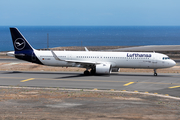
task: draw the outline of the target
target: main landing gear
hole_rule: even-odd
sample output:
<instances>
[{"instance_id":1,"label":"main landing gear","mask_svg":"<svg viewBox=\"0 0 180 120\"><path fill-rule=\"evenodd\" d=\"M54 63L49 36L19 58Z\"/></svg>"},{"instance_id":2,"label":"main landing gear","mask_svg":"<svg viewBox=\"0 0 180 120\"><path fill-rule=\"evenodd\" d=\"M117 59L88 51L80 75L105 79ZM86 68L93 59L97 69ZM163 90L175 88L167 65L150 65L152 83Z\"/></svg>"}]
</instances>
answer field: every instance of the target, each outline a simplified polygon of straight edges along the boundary
<instances>
[{"instance_id":1,"label":"main landing gear","mask_svg":"<svg viewBox=\"0 0 180 120\"><path fill-rule=\"evenodd\" d=\"M86 76L90 74L90 73L87 69L85 72L84 70L84 75L86 75Z\"/></svg>"},{"instance_id":2,"label":"main landing gear","mask_svg":"<svg viewBox=\"0 0 180 120\"><path fill-rule=\"evenodd\" d=\"M84 75L87 75L85 76L92 74L90 75L95 75L96 71L95 72L95 68L91 68L91 69L90 73L87 67L85 72L84 70Z\"/></svg>"},{"instance_id":3,"label":"main landing gear","mask_svg":"<svg viewBox=\"0 0 180 120\"><path fill-rule=\"evenodd\" d=\"M96 73L96 72L95 68L92 68L90 72L91 72L91 75L95 75Z\"/></svg>"},{"instance_id":4,"label":"main landing gear","mask_svg":"<svg viewBox=\"0 0 180 120\"><path fill-rule=\"evenodd\" d=\"M157 76L156 69L154 69L154 76Z\"/></svg>"}]
</instances>

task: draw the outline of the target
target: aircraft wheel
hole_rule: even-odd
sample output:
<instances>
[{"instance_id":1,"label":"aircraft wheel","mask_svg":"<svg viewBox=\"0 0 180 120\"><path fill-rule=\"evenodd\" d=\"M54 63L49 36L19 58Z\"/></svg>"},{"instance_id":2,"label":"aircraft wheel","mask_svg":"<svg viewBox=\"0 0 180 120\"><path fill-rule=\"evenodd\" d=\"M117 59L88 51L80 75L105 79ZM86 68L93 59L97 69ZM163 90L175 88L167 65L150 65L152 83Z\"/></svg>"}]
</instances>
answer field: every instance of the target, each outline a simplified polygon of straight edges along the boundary
<instances>
[{"instance_id":1,"label":"aircraft wheel","mask_svg":"<svg viewBox=\"0 0 180 120\"><path fill-rule=\"evenodd\" d=\"M157 73L155 68L154 71L154 76L157 76Z\"/></svg>"},{"instance_id":2,"label":"aircraft wheel","mask_svg":"<svg viewBox=\"0 0 180 120\"><path fill-rule=\"evenodd\" d=\"M154 76L157 76L157 73L154 73Z\"/></svg>"},{"instance_id":3,"label":"aircraft wheel","mask_svg":"<svg viewBox=\"0 0 180 120\"><path fill-rule=\"evenodd\" d=\"M89 75L89 71L84 71L84 75Z\"/></svg>"},{"instance_id":4,"label":"aircraft wheel","mask_svg":"<svg viewBox=\"0 0 180 120\"><path fill-rule=\"evenodd\" d=\"M95 70L92 69L91 72L92 75L95 75Z\"/></svg>"}]
</instances>

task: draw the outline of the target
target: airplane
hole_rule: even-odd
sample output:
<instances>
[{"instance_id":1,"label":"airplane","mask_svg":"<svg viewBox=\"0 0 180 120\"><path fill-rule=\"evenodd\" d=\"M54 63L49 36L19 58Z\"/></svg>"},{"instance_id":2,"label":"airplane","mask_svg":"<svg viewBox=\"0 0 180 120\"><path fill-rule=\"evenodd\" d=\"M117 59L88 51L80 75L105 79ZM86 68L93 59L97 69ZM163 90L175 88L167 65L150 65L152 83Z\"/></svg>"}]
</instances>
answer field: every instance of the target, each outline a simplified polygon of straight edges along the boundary
<instances>
[{"instance_id":1,"label":"airplane","mask_svg":"<svg viewBox=\"0 0 180 120\"><path fill-rule=\"evenodd\" d=\"M151 52L113 52L93 51L89 51L86 47L85 50L87 51L61 51L45 50L43 51L34 49L20 32L17 28L10 28L11 35L13 43L14 49L16 51L8 52L7 55L12 56L13 56L18 59L27 61L43 65L59 67L75 67L86 68L85 72L84 70L84 75L104 74L108 74L108 75L112 72L119 72L121 67L122 68L136 68L149 69L153 69L154 71L154 76L158 76L156 70L159 69L172 67L177 64L174 60L170 59L167 55L159 53Z\"/></svg>"}]
</instances>

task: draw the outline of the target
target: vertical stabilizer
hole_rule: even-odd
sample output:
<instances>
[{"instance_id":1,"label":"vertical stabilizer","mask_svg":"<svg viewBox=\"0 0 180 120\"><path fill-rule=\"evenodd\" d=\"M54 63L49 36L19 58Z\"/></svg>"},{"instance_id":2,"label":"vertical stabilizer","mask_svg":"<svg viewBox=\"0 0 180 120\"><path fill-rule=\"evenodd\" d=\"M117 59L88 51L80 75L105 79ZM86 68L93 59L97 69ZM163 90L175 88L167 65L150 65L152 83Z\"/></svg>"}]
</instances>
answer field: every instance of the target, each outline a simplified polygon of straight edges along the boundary
<instances>
[{"instance_id":1,"label":"vertical stabilizer","mask_svg":"<svg viewBox=\"0 0 180 120\"><path fill-rule=\"evenodd\" d=\"M15 52L14 51L14 56L19 59L35 63L42 64L40 60L39 60L34 52L35 49L32 47L24 37L17 28L10 28L11 35L12 39Z\"/></svg>"},{"instance_id":2,"label":"vertical stabilizer","mask_svg":"<svg viewBox=\"0 0 180 120\"><path fill-rule=\"evenodd\" d=\"M33 50L33 48L24 37L19 31L17 28L10 28L10 30L12 38L14 49L16 51L31 50Z\"/></svg>"}]
</instances>

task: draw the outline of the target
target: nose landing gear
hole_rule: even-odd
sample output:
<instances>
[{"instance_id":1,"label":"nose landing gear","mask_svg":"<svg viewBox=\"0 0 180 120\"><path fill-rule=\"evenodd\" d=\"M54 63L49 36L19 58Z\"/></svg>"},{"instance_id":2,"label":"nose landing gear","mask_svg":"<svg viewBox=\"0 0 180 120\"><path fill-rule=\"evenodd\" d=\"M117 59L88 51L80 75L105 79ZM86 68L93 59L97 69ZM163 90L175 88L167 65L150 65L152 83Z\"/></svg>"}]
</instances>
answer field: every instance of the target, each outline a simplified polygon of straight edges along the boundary
<instances>
[{"instance_id":1,"label":"nose landing gear","mask_svg":"<svg viewBox=\"0 0 180 120\"><path fill-rule=\"evenodd\" d=\"M156 69L154 69L154 76L157 76Z\"/></svg>"}]
</instances>

